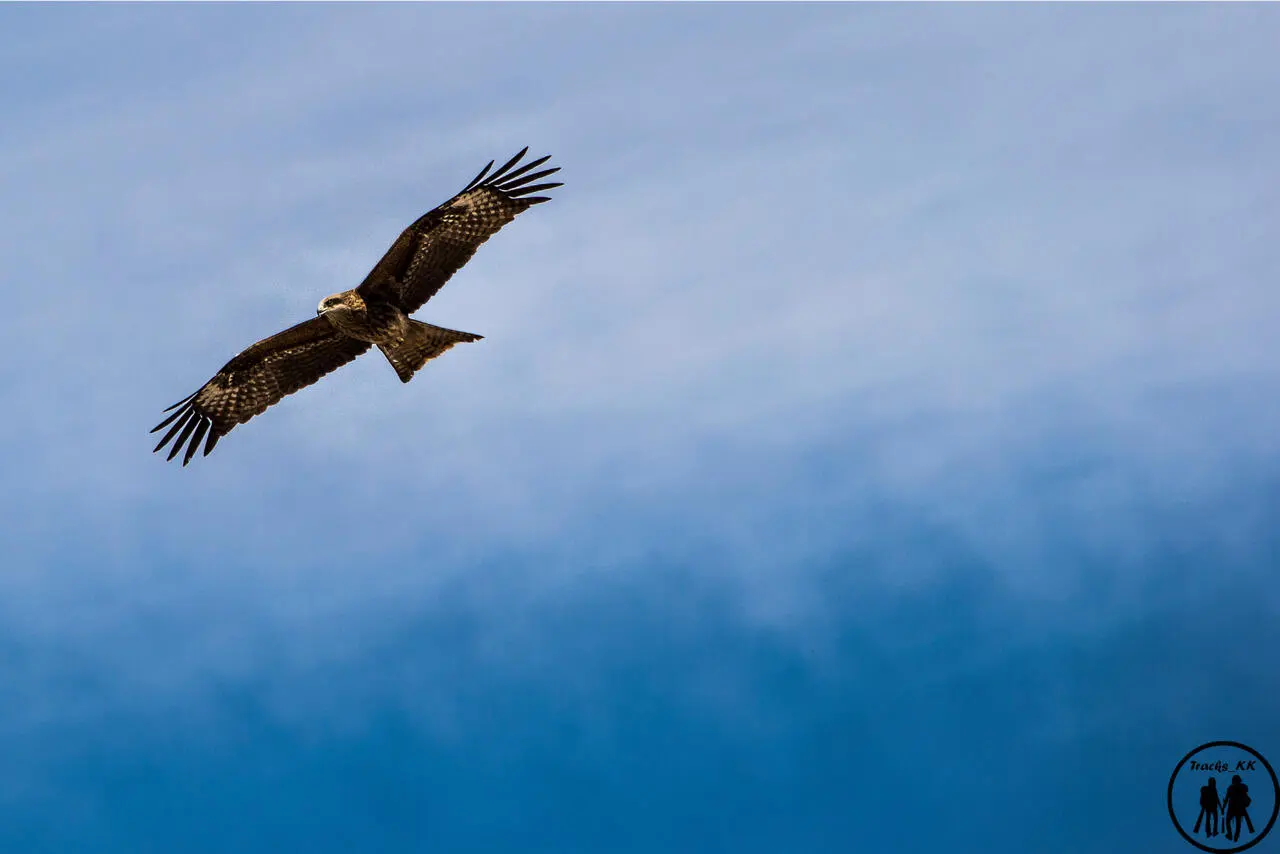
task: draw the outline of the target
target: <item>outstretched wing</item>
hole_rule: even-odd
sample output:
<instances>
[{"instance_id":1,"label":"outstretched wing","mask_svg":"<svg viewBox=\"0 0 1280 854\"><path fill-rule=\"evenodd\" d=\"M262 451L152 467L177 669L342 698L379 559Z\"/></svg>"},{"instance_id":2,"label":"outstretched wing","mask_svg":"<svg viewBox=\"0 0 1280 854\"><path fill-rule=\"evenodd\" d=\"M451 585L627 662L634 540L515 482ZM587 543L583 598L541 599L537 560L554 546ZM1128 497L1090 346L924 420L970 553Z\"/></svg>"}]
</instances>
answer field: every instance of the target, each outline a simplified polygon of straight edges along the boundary
<instances>
[{"instance_id":1,"label":"outstretched wing","mask_svg":"<svg viewBox=\"0 0 1280 854\"><path fill-rule=\"evenodd\" d=\"M176 411L153 429L152 434L173 423L154 450L158 451L177 436L167 458L171 460L187 445L183 466L190 461L202 439L208 436L203 453L207 456L219 439L237 425L246 422L286 396L309 385L368 350L372 344L342 335L325 317L315 317L256 343L232 359L207 383L195 393L167 409Z\"/></svg>"},{"instance_id":2,"label":"outstretched wing","mask_svg":"<svg viewBox=\"0 0 1280 854\"><path fill-rule=\"evenodd\" d=\"M548 155L514 169L527 151L527 147L490 175L493 160L457 195L420 218L405 230L357 289L362 297L391 301L407 314L414 312L438 292L454 273L473 256L478 247L524 210L550 198L530 194L560 186L560 182L534 183L540 179L559 171L559 166L531 172L549 159Z\"/></svg>"}]
</instances>

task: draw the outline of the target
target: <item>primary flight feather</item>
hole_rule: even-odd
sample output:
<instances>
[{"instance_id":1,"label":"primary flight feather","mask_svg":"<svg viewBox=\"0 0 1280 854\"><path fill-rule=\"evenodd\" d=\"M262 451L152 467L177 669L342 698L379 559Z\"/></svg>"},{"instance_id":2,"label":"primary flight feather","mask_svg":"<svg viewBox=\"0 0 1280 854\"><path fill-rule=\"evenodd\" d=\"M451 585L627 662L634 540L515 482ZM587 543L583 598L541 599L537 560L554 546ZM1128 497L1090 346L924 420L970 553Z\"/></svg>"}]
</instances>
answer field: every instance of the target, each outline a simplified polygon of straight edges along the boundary
<instances>
[{"instance_id":1,"label":"primary flight feather","mask_svg":"<svg viewBox=\"0 0 1280 854\"><path fill-rule=\"evenodd\" d=\"M317 310L317 316L258 342L234 357L199 390L165 410L173 412L150 432L170 427L154 450L173 442L167 459L172 460L185 448L183 466L190 462L203 439L203 455L208 455L220 438L291 393L305 387L377 345L406 384L424 364L459 343L481 340L479 335L437 327L408 317L425 303L473 256L477 248L523 211L550 198L533 194L563 185L558 182L536 183L560 168L536 169L550 159L550 154L517 167L528 147L491 173L493 160L452 199L431 210L405 229L357 288L323 298Z\"/></svg>"}]
</instances>

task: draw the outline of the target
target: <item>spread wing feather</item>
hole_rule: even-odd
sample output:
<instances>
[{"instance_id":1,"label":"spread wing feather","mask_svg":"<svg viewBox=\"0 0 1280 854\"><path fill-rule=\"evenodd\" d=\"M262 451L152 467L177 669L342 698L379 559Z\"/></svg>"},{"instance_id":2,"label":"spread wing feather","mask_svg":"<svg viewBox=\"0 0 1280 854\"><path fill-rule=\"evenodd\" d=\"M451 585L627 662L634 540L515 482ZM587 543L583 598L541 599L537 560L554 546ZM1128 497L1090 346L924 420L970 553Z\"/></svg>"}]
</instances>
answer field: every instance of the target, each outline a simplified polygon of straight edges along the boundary
<instances>
[{"instance_id":1,"label":"spread wing feather","mask_svg":"<svg viewBox=\"0 0 1280 854\"><path fill-rule=\"evenodd\" d=\"M528 151L526 147L490 175L493 160L461 191L448 201L419 218L402 233L357 290L365 299L380 299L392 302L407 314L414 312L436 294L458 269L470 260L480 245L529 207L549 200L548 196L530 195L561 186L559 182L535 183L559 170L559 166L531 172L551 158L549 154L512 170Z\"/></svg>"},{"instance_id":2,"label":"spread wing feather","mask_svg":"<svg viewBox=\"0 0 1280 854\"><path fill-rule=\"evenodd\" d=\"M173 424L154 450L158 451L175 439L167 459L172 460L186 445L183 466L191 460L202 440L207 439L203 452L206 456L221 438L238 424L244 423L288 395L309 385L368 350L372 344L342 335L325 317L315 317L256 343L235 357L198 391L165 410L174 412L153 429L153 433Z\"/></svg>"}]
</instances>

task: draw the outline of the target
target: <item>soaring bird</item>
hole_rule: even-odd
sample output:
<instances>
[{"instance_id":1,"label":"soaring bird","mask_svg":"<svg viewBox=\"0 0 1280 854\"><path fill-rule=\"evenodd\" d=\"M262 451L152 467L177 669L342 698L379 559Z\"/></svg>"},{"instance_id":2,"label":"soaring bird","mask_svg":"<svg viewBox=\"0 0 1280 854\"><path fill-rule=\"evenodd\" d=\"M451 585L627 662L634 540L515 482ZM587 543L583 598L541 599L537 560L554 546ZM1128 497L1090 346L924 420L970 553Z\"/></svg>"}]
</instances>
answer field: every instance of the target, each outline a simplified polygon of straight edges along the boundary
<instances>
[{"instance_id":1,"label":"soaring bird","mask_svg":"<svg viewBox=\"0 0 1280 854\"><path fill-rule=\"evenodd\" d=\"M558 171L559 167L537 170L551 155L517 166L529 149L525 148L491 174L493 160L454 197L419 218L403 231L358 287L323 298L317 309L317 316L255 343L229 361L199 390L163 411L174 412L152 430L152 434L172 424L154 451L173 441L167 460L173 460L185 445L184 466L191 460L203 439L207 456L221 437L285 397L309 385L377 345L402 381L407 383L424 364L459 343L478 341L482 336L435 326L408 317L429 300L474 254L477 248L523 211L551 197L532 194L562 186L561 182L535 183Z\"/></svg>"}]
</instances>

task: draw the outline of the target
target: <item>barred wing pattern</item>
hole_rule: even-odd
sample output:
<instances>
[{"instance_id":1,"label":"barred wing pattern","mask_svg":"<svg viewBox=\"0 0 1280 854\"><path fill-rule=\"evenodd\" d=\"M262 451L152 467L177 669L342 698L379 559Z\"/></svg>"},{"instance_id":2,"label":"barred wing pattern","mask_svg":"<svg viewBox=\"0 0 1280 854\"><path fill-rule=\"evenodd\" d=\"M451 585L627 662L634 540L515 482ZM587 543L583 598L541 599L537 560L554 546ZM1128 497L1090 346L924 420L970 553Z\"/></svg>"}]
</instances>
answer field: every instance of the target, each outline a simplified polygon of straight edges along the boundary
<instances>
[{"instance_id":1,"label":"barred wing pattern","mask_svg":"<svg viewBox=\"0 0 1280 854\"><path fill-rule=\"evenodd\" d=\"M232 359L213 378L194 394L166 409L176 411L153 429L152 434L173 423L154 450L158 451L174 439L167 459L172 460L186 444L183 466L192 459L202 439L208 437L202 454L208 455L219 439L235 426L246 422L286 396L312 384L322 377L367 351L372 344L343 335L323 316L306 321L256 343Z\"/></svg>"},{"instance_id":2,"label":"barred wing pattern","mask_svg":"<svg viewBox=\"0 0 1280 854\"><path fill-rule=\"evenodd\" d=\"M357 289L362 297L391 301L407 314L414 312L436 294L458 269L468 262L480 246L523 211L550 198L531 194L561 186L561 182L533 183L558 171L557 167L531 172L551 158L547 155L514 169L528 150L527 146L492 174L493 160L457 195L420 218L405 230Z\"/></svg>"}]
</instances>

